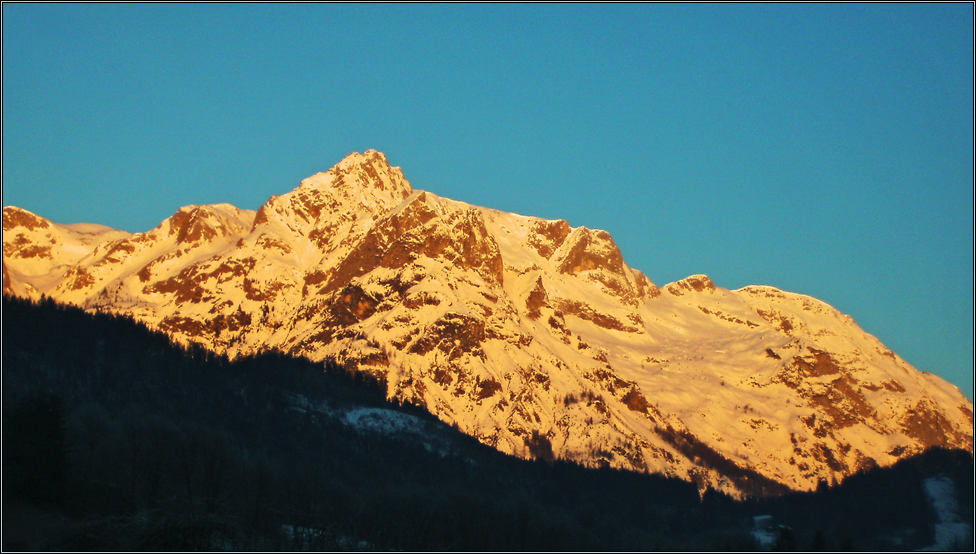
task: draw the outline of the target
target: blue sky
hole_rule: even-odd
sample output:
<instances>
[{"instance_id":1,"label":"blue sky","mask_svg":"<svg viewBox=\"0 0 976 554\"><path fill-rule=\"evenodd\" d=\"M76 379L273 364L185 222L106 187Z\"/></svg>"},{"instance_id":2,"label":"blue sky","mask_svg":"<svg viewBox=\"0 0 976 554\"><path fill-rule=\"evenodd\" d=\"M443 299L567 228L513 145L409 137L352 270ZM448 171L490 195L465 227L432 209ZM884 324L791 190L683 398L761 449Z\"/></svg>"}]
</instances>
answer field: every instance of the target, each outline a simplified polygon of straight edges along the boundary
<instances>
[{"instance_id":1,"label":"blue sky","mask_svg":"<svg viewBox=\"0 0 976 554\"><path fill-rule=\"evenodd\" d=\"M726 289L762 283L818 297L841 310L918 368L944 376L973 399L974 23L973 4L707 5L69 5L3 4L3 205L17 205L60 223L95 222L132 231L147 231L183 205L226 202L251 210L354 151L381 150L419 188L469 203L609 230L629 262L659 285L701 272Z\"/></svg>"}]
</instances>

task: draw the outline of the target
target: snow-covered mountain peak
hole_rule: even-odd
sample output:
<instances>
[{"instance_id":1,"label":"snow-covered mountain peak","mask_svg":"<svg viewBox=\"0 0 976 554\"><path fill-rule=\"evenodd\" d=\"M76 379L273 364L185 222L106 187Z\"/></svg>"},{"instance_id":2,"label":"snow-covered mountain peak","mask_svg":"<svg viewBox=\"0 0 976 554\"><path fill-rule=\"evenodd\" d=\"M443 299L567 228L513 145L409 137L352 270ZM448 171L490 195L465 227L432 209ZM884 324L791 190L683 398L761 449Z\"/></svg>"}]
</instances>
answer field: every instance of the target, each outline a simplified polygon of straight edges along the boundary
<instances>
[{"instance_id":1,"label":"snow-covered mountain peak","mask_svg":"<svg viewBox=\"0 0 976 554\"><path fill-rule=\"evenodd\" d=\"M659 288L628 264L609 233L545 219L496 211L414 189L380 152L351 154L327 171L306 178L293 190L271 198L255 213L224 204L183 207L150 232L133 234L90 226L62 226L16 208L4 208L3 293L37 298L42 294L85 307L130 315L184 343L196 343L235 357L273 349L318 361L327 358L384 380L392 397L424 405L440 418L504 452L525 456L551 455L595 466L607 465L678 476L730 492L809 490L822 480L835 481L871 465L885 465L934 445L972 449L972 403L940 378L920 373L841 313L819 300L762 285L727 291L699 273Z\"/></svg>"},{"instance_id":2,"label":"snow-covered mountain peak","mask_svg":"<svg viewBox=\"0 0 976 554\"><path fill-rule=\"evenodd\" d=\"M177 244L208 242L219 236L224 237L240 234L251 227L253 223L255 212L248 210L241 210L229 204L224 203L212 205L192 205L182 207L156 228L168 235L175 235Z\"/></svg>"},{"instance_id":3,"label":"snow-covered mountain peak","mask_svg":"<svg viewBox=\"0 0 976 554\"><path fill-rule=\"evenodd\" d=\"M317 190L337 196L366 201L373 199L391 199L397 203L408 196L412 191L400 168L391 166L383 154L374 150L367 150L365 154L355 152L350 154L329 170L303 180L299 188L306 191Z\"/></svg>"},{"instance_id":4,"label":"snow-covered mountain peak","mask_svg":"<svg viewBox=\"0 0 976 554\"><path fill-rule=\"evenodd\" d=\"M382 153L373 149L367 149L364 153L354 152L350 153L334 166L344 172L348 172L358 167L365 166L372 166L378 170L387 170L394 169L399 172L400 168L391 166L386 156Z\"/></svg>"},{"instance_id":5,"label":"snow-covered mountain peak","mask_svg":"<svg viewBox=\"0 0 976 554\"><path fill-rule=\"evenodd\" d=\"M369 149L365 154L353 153L328 170L304 179L296 189L279 196L273 196L258 210L253 227L269 226L288 236L302 240L310 239L322 249L333 236L364 233L373 221L397 206L413 192L399 167L390 166L384 155Z\"/></svg>"}]
</instances>

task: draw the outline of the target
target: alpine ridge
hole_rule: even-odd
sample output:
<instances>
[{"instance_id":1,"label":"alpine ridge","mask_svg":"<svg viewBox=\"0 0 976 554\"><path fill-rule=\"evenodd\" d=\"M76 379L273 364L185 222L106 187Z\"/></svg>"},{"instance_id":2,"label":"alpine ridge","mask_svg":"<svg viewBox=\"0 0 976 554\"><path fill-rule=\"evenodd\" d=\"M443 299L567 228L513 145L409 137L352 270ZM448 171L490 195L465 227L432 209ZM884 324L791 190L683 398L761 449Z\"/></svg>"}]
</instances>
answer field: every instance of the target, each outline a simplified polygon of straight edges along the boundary
<instances>
[{"instance_id":1,"label":"alpine ridge","mask_svg":"<svg viewBox=\"0 0 976 554\"><path fill-rule=\"evenodd\" d=\"M163 331L180 343L197 343L232 357L277 350L318 361L328 358L386 381L389 396L422 405L440 418L501 451L525 457L570 459L589 466L606 465L675 476L739 496L811 489L876 465L885 466L934 446L973 450L973 405L955 387L933 375L916 370L837 310L811 297L758 285L728 291L699 274L659 287L627 263L608 232L464 204L412 188L400 168L391 166L381 152L354 153L252 212L226 204L184 207L149 232L132 234L92 224L60 225L16 207L3 207L3 294L34 298L43 295L88 309L126 315Z\"/></svg>"}]
</instances>

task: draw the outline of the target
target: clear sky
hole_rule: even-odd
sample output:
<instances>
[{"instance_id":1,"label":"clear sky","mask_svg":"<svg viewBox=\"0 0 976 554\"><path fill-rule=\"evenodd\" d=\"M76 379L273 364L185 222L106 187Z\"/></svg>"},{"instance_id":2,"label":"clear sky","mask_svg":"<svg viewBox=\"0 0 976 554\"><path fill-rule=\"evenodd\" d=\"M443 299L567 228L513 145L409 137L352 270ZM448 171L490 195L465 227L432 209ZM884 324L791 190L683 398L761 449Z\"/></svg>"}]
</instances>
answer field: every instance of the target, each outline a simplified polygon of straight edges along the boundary
<instances>
[{"instance_id":1,"label":"clear sky","mask_svg":"<svg viewBox=\"0 0 976 554\"><path fill-rule=\"evenodd\" d=\"M403 170L414 187L473 204L609 230L629 263L660 285L702 272L727 289L761 283L817 297L842 310L917 368L944 376L973 399L974 332L974 65L974 5L969 4L745 5L64 5L2 4L3 204L19 206L60 223L95 222L135 232L149 230L183 205L226 202L251 210L354 151L378 149Z\"/></svg>"}]
</instances>

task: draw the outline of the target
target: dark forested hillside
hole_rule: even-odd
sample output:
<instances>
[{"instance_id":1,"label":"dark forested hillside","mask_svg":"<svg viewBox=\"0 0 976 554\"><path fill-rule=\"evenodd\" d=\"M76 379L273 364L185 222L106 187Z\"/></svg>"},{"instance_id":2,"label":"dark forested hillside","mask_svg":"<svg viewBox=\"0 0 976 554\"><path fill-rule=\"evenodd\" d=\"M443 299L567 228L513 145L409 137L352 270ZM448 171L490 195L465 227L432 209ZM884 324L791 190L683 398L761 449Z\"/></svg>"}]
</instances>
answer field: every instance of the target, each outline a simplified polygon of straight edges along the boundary
<instances>
[{"instance_id":1,"label":"dark forested hillside","mask_svg":"<svg viewBox=\"0 0 976 554\"><path fill-rule=\"evenodd\" d=\"M972 520L972 458L967 452L937 452L847 480L843 485L812 493L738 503L713 492L701 497L692 483L615 470L592 470L554 460L529 462L503 455L444 425L420 408L388 403L384 384L332 364L316 364L271 353L231 362L206 351L173 346L165 336L127 320L44 302L37 304L3 298L3 549L140 550L272 549L545 550L615 550L756 549L749 531L753 515L772 514L777 523L790 526L779 546L801 548L904 548L932 544L934 517L921 483L928 475L947 475L955 481L964 516Z\"/></svg>"}]
</instances>

